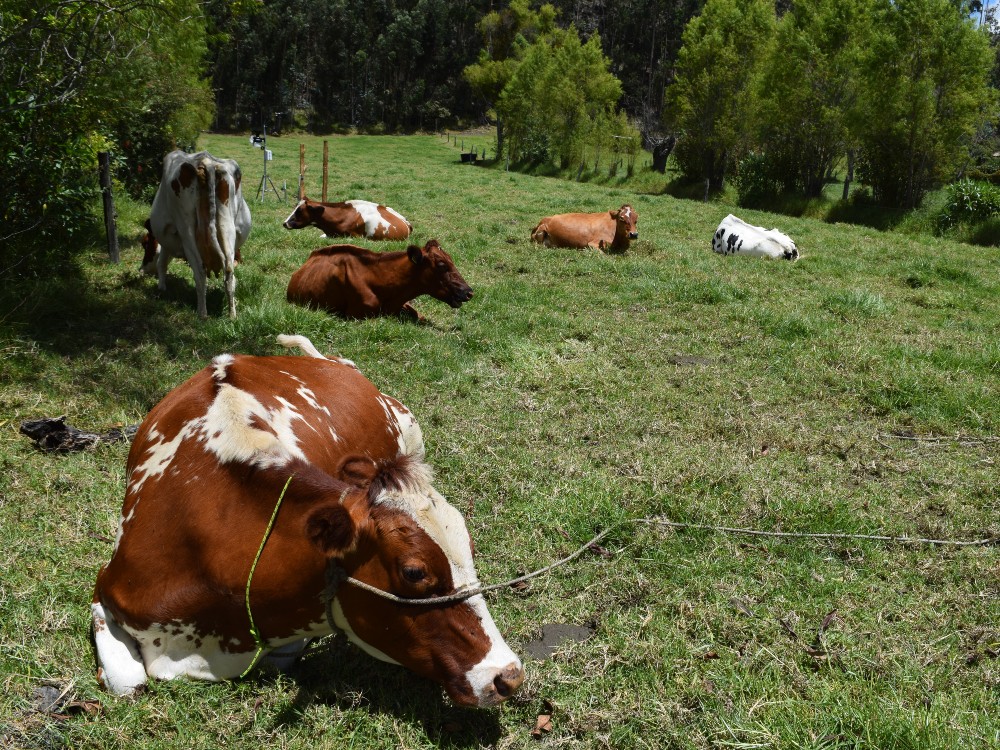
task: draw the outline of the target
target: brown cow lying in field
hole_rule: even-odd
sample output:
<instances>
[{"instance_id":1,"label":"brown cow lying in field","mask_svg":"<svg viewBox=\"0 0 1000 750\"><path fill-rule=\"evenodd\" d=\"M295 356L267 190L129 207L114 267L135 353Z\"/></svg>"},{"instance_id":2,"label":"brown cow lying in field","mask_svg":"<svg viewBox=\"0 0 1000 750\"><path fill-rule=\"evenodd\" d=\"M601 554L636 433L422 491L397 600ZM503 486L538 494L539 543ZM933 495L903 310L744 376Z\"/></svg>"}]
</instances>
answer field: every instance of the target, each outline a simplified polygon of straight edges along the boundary
<instances>
[{"instance_id":1,"label":"brown cow lying in field","mask_svg":"<svg viewBox=\"0 0 1000 750\"><path fill-rule=\"evenodd\" d=\"M311 225L317 227L327 236L333 237L338 236L365 237L372 240L403 240L408 238L412 230L412 225L400 214L393 209L370 201L356 200L332 203L324 203L302 199L282 225L287 229L300 229Z\"/></svg>"},{"instance_id":2,"label":"brown cow lying in field","mask_svg":"<svg viewBox=\"0 0 1000 750\"><path fill-rule=\"evenodd\" d=\"M472 297L473 291L460 274L450 256L432 239L422 248L413 244L404 252L377 253L354 245L334 245L315 250L302 267L292 275L287 290L287 301L329 311L346 318L363 318L404 313L418 321L424 320L409 302L426 293L456 309Z\"/></svg>"},{"instance_id":3,"label":"brown cow lying in field","mask_svg":"<svg viewBox=\"0 0 1000 750\"><path fill-rule=\"evenodd\" d=\"M638 238L637 222L638 214L630 205L626 204L616 211L593 213L570 213L551 216L541 219L531 233L531 239L548 247L596 248L601 250L623 252L629 248L630 240Z\"/></svg>"}]
</instances>

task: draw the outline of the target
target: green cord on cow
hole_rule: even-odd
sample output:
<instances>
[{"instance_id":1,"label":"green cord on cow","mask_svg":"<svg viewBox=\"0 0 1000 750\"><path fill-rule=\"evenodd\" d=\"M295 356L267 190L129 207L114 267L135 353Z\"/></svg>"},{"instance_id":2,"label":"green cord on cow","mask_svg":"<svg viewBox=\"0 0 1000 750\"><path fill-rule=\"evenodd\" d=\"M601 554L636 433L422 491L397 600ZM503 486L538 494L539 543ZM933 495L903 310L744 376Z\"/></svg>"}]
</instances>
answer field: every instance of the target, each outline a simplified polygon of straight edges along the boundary
<instances>
[{"instance_id":1,"label":"green cord on cow","mask_svg":"<svg viewBox=\"0 0 1000 750\"><path fill-rule=\"evenodd\" d=\"M256 665L266 646L253 618L250 603L250 589L253 576L257 565L266 543L273 529L277 515L286 492L294 476L294 473L287 480L279 496L250 569L245 591L245 599L246 609L250 625L250 631L257 647L256 652L250 664L240 676L242 680Z\"/></svg>"}]
</instances>

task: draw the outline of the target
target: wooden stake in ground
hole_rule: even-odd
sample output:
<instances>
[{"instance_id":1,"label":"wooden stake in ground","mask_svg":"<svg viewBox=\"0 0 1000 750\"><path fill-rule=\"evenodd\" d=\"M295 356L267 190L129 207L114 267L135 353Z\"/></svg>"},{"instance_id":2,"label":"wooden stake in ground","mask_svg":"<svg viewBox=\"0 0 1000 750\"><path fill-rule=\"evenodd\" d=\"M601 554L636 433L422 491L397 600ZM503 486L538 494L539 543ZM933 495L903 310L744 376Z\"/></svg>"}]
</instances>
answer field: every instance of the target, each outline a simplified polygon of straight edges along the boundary
<instances>
[{"instance_id":1,"label":"wooden stake in ground","mask_svg":"<svg viewBox=\"0 0 1000 750\"><path fill-rule=\"evenodd\" d=\"M328 151L328 140L323 140L323 161L322 184L322 193L321 202L327 202L328 182L328 162L329 158Z\"/></svg>"},{"instance_id":2,"label":"wooden stake in ground","mask_svg":"<svg viewBox=\"0 0 1000 750\"><path fill-rule=\"evenodd\" d=\"M116 216L111 186L110 163L109 152L98 152L99 178L102 193L104 217L108 246L109 257L112 263L119 264L119 250L116 223Z\"/></svg>"},{"instance_id":3,"label":"wooden stake in ground","mask_svg":"<svg viewBox=\"0 0 1000 750\"><path fill-rule=\"evenodd\" d=\"M299 202L305 198L305 172L306 168L305 163L305 144L300 143L299 153L300 161L299 181L298 198Z\"/></svg>"}]
</instances>

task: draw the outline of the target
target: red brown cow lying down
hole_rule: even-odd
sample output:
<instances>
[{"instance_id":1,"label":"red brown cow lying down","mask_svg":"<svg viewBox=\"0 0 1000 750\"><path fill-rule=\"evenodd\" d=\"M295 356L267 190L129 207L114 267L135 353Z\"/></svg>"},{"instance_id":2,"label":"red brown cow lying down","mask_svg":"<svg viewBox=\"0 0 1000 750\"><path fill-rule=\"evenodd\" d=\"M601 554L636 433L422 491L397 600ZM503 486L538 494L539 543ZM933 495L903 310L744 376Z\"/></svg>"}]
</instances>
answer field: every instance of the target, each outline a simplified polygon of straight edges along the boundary
<instances>
[{"instance_id":1,"label":"red brown cow lying down","mask_svg":"<svg viewBox=\"0 0 1000 750\"><path fill-rule=\"evenodd\" d=\"M472 297L473 291L460 274L450 256L432 239L422 248L413 244L404 252L377 253L354 245L333 245L313 251L303 266L292 275L287 290L287 301L322 309L349 318L363 318L404 313L418 320L424 320L409 302L425 293L457 309Z\"/></svg>"},{"instance_id":2,"label":"red brown cow lying down","mask_svg":"<svg viewBox=\"0 0 1000 750\"><path fill-rule=\"evenodd\" d=\"M323 203L302 199L282 225L287 229L299 229L312 225L320 229L326 236L333 237L340 236L363 237L374 240L406 240L412 231L412 225L400 214L393 209L370 201L359 200L331 203Z\"/></svg>"},{"instance_id":3,"label":"red brown cow lying down","mask_svg":"<svg viewBox=\"0 0 1000 750\"><path fill-rule=\"evenodd\" d=\"M327 597L328 582L340 573L404 598L425 598L478 587L471 542L463 517L433 488L419 426L404 405L380 392L348 360L326 358L303 336L280 336L283 346L299 346L308 356L261 357L225 354L167 395L142 422L129 452L125 501L112 559L98 574L92 609L99 682L115 694L129 694L151 678L223 680L239 676L254 663L256 651L244 595L250 578L249 606L266 654L279 666L292 662L309 640L340 629L365 652L439 682L458 705L488 706L503 702L524 680L523 666L499 633L481 594L444 605L405 605L382 598L345 580ZM251 578L251 568L276 506L275 521Z\"/></svg>"},{"instance_id":4,"label":"red brown cow lying down","mask_svg":"<svg viewBox=\"0 0 1000 750\"><path fill-rule=\"evenodd\" d=\"M531 239L548 247L595 248L623 252L629 248L630 240L638 238L637 222L638 214L630 205L626 204L616 211L593 213L573 213L550 216L541 219L531 233Z\"/></svg>"}]
</instances>

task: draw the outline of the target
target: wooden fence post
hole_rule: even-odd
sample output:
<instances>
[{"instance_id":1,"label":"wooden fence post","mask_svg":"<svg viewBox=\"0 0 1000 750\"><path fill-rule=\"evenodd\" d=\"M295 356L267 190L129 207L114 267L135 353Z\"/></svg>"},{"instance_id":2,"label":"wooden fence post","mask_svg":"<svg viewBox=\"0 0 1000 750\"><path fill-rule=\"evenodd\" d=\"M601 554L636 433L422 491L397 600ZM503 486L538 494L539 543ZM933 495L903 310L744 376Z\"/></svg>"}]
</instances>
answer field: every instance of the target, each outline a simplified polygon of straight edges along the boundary
<instances>
[{"instance_id":1,"label":"wooden fence post","mask_svg":"<svg viewBox=\"0 0 1000 750\"><path fill-rule=\"evenodd\" d=\"M98 152L99 178L103 201L104 218L107 238L109 257L112 263L119 264L119 250L116 223L116 217L111 186L110 163L110 157L108 152Z\"/></svg>"},{"instance_id":2,"label":"wooden fence post","mask_svg":"<svg viewBox=\"0 0 1000 750\"><path fill-rule=\"evenodd\" d=\"M328 140L323 140L323 163L322 186L322 193L321 202L327 202L328 182Z\"/></svg>"},{"instance_id":3,"label":"wooden fence post","mask_svg":"<svg viewBox=\"0 0 1000 750\"><path fill-rule=\"evenodd\" d=\"M305 172L306 168L305 163L305 144L300 142L299 152L300 164L298 200L300 201L305 198Z\"/></svg>"}]
</instances>

